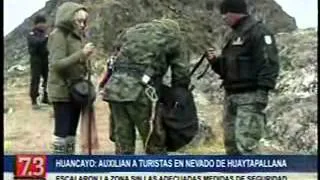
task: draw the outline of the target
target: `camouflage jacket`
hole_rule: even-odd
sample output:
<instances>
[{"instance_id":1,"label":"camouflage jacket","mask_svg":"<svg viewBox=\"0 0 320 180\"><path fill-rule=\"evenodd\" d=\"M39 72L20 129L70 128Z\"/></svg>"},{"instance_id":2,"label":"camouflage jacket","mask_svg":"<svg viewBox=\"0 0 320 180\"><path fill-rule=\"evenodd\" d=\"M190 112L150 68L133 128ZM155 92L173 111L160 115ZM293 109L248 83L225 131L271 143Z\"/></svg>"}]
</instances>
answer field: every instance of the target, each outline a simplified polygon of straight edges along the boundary
<instances>
[{"instance_id":1,"label":"camouflage jacket","mask_svg":"<svg viewBox=\"0 0 320 180\"><path fill-rule=\"evenodd\" d=\"M139 24L128 29L128 30L117 37L117 42L119 42L121 47L118 55L116 58L112 75L109 80L105 88L105 92L104 101L122 102L135 101L144 88L141 78L145 73L151 78L151 82L158 83L162 81L162 78L170 66L172 74L171 86L188 86L190 80L188 76L189 61L186 56L186 50L184 41L178 24L172 20L166 19L162 19L160 20L154 20L150 22Z\"/></svg>"}]
</instances>

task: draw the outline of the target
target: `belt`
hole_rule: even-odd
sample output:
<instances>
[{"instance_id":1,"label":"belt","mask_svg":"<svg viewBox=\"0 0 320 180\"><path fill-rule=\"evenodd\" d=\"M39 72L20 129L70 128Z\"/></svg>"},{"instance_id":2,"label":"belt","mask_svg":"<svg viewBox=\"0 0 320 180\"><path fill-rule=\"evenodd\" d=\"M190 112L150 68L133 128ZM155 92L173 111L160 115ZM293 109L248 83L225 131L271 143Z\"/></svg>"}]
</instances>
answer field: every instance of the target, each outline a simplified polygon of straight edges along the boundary
<instances>
[{"instance_id":1,"label":"belt","mask_svg":"<svg viewBox=\"0 0 320 180\"><path fill-rule=\"evenodd\" d=\"M117 63L115 63L113 68L113 72L119 72L128 73L128 74L138 78L142 78L145 73L146 73L147 65L143 64L134 64L122 63L117 61ZM151 76L150 85L151 85L155 86L157 89L159 82L162 82L162 76L157 75L159 74L154 74Z\"/></svg>"}]
</instances>

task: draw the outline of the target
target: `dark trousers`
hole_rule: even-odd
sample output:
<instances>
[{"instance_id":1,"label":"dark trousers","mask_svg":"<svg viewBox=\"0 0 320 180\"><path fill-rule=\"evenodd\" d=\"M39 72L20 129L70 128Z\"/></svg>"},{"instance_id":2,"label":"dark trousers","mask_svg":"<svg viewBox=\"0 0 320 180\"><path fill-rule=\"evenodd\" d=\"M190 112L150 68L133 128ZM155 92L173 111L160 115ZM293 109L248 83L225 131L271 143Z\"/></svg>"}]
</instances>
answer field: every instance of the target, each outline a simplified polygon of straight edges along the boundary
<instances>
[{"instance_id":1,"label":"dark trousers","mask_svg":"<svg viewBox=\"0 0 320 180\"><path fill-rule=\"evenodd\" d=\"M76 134L77 129L79 121L81 111L81 107L70 102L55 102L53 103L54 113L55 122L54 131L54 135L60 137L64 138L68 136L75 136Z\"/></svg>"},{"instance_id":2,"label":"dark trousers","mask_svg":"<svg viewBox=\"0 0 320 180\"><path fill-rule=\"evenodd\" d=\"M44 98L47 98L47 88L48 70L48 60L44 59L41 60L41 59L32 58L31 63L31 75L30 92L30 96L33 104L35 104L38 96L39 96L39 90L40 78L42 77L43 79L43 81L42 85Z\"/></svg>"}]
</instances>

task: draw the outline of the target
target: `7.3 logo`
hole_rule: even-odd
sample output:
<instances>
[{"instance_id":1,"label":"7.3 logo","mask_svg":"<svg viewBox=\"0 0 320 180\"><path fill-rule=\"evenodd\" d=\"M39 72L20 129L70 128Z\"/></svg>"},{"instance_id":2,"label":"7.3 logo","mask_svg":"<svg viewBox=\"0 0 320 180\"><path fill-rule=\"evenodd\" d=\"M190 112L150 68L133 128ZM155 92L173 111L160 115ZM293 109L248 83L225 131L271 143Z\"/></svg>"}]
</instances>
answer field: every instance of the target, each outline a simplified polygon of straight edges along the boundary
<instances>
[{"instance_id":1,"label":"7.3 logo","mask_svg":"<svg viewBox=\"0 0 320 180\"><path fill-rule=\"evenodd\" d=\"M44 155L17 155L15 161L15 170L14 175L15 179L27 179L25 178L32 179L46 179L46 156Z\"/></svg>"}]
</instances>

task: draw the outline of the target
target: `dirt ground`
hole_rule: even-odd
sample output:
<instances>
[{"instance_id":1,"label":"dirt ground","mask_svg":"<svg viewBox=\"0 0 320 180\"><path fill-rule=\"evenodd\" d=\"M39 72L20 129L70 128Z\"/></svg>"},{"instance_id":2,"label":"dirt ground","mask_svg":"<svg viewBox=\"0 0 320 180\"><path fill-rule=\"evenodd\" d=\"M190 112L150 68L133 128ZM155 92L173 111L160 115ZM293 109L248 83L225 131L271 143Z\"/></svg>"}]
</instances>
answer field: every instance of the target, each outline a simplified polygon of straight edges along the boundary
<instances>
[{"instance_id":1,"label":"dirt ground","mask_svg":"<svg viewBox=\"0 0 320 180\"><path fill-rule=\"evenodd\" d=\"M12 79L6 83L4 94L5 100L4 127L4 148L5 154L32 153L43 153L48 154L51 152L50 147L53 131L53 127L54 123L52 106L42 105L42 110L32 110L29 95L28 96L29 87L27 78L21 78L17 79ZM191 141L192 146L188 146L179 150L178 154L224 154L225 152L223 142L223 133L221 125L222 111L222 107L218 105L214 105L209 103L204 103L208 100L201 96L196 97L203 103L197 103L198 114L200 119L206 121L208 125L212 127L213 135L209 142L204 143L203 138L197 139L193 139L198 142ZM99 149L94 152L94 154L114 154L114 143L109 140L109 111L108 104L102 101L100 96L96 101L95 105L96 111L96 119L99 142ZM292 152L288 152L285 150L279 150L269 146L262 146L261 151L265 154L292 154ZM137 136L136 149L136 154L143 154L142 144L139 136ZM76 154L87 154L81 152L78 144L76 150ZM78 126L77 142L80 142L79 136L80 132L80 126Z\"/></svg>"},{"instance_id":2,"label":"dirt ground","mask_svg":"<svg viewBox=\"0 0 320 180\"><path fill-rule=\"evenodd\" d=\"M12 88L4 94L6 95L8 105L12 108L8 113L4 115L4 128L5 150L6 154L27 153L50 153L50 140L52 139L53 125L54 122L52 106L45 105L41 104L42 108L39 110L32 110L30 103L30 99L28 95L28 90L27 86L19 88ZM114 144L108 139L109 130L108 123L109 112L108 105L104 102L98 99L96 103L96 109L97 125L100 147L97 153L109 154L114 152L113 151Z\"/></svg>"},{"instance_id":3,"label":"dirt ground","mask_svg":"<svg viewBox=\"0 0 320 180\"><path fill-rule=\"evenodd\" d=\"M31 107L31 102L28 93L29 89L28 80L26 77L25 80L10 80L5 87L4 98L5 96L5 107L9 107L4 114L4 140L5 152L6 154L29 153L50 153L50 145L52 137L53 127L54 123L52 106L44 105L42 104L41 110L33 110ZM100 97L97 100L95 105L96 109L96 116L98 135L100 147L94 154L113 154L114 150L114 144L109 139L109 111L107 103L103 102ZM198 154L220 154L224 152L224 148L222 144L222 137L217 137L213 142L203 146L198 146L184 151L183 153ZM136 153L143 153L141 142L138 137L136 145ZM218 111L209 111L208 117L219 117L221 116L213 113ZM212 120L209 124L213 127L218 127ZM78 126L78 143L79 141L80 126ZM215 130L215 134L222 134L219 130ZM79 149L77 146L77 153L82 154ZM204 107L203 109L209 108L212 110L213 107Z\"/></svg>"}]
</instances>

